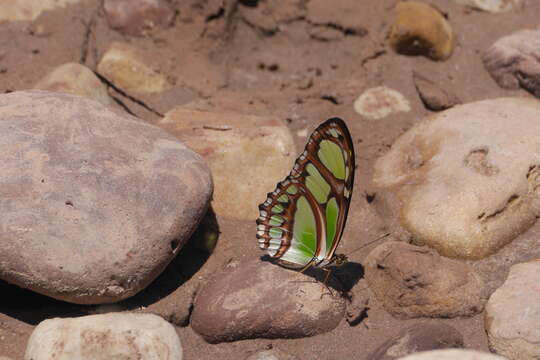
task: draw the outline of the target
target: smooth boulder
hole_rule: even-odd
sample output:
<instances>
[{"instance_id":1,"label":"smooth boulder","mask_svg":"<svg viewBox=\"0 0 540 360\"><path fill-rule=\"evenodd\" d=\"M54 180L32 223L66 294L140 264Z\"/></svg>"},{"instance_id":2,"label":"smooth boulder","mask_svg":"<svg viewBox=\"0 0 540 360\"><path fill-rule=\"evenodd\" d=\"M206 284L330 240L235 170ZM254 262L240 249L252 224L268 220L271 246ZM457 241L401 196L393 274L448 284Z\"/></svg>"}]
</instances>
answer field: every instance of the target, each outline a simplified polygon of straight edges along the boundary
<instances>
[{"instance_id":1,"label":"smooth boulder","mask_svg":"<svg viewBox=\"0 0 540 360\"><path fill-rule=\"evenodd\" d=\"M191 321L191 327L209 343L215 343L255 338L295 338L312 336L333 330L345 315L345 301L336 290L331 290L321 283L310 277L296 271L286 269L266 261L254 260L244 264L232 263L213 280L200 290L195 300Z\"/></svg>"},{"instance_id":2,"label":"smooth boulder","mask_svg":"<svg viewBox=\"0 0 540 360\"><path fill-rule=\"evenodd\" d=\"M42 321L34 330L28 341L24 359L29 360L86 359L141 359L164 360L182 360L182 346L179 338L173 326L158 316L150 314L110 313L109 314L93 315L76 318L55 318Z\"/></svg>"},{"instance_id":3,"label":"smooth boulder","mask_svg":"<svg viewBox=\"0 0 540 360\"><path fill-rule=\"evenodd\" d=\"M393 191L401 201L401 223L413 236L415 243L429 245L445 256L472 259L479 259L491 255L533 225L540 214L540 128L540 104L537 100L524 98L499 98L460 105L436 114L418 123L403 134L396 140L389 151L376 161L373 182L380 187Z\"/></svg>"},{"instance_id":4,"label":"smooth boulder","mask_svg":"<svg viewBox=\"0 0 540 360\"><path fill-rule=\"evenodd\" d=\"M370 288L387 311L397 318L438 317L449 318L459 316L470 316L482 312L486 299L486 289L483 281L470 265L459 261L442 257L433 250L426 247L420 247L397 241L389 241L373 249L365 260L365 276Z\"/></svg>"},{"instance_id":5,"label":"smooth boulder","mask_svg":"<svg viewBox=\"0 0 540 360\"><path fill-rule=\"evenodd\" d=\"M3 165L1 190L3 222L0 228L0 279L57 299L75 303L90 304L113 302L132 296L153 281L175 256L189 238L207 209L212 190L211 174L203 159L165 131L135 118L118 114L94 101L66 94L41 91L26 91L0 95L0 160Z\"/></svg>"}]
</instances>

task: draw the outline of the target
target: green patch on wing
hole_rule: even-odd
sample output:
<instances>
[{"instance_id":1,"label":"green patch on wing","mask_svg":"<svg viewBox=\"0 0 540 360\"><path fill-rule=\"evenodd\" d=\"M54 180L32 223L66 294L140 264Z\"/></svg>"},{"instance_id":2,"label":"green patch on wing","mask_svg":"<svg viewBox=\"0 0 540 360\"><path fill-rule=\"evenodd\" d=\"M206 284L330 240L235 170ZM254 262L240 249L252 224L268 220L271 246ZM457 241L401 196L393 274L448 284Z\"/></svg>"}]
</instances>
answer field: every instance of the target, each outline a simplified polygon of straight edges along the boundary
<instances>
[{"instance_id":1,"label":"green patch on wing","mask_svg":"<svg viewBox=\"0 0 540 360\"><path fill-rule=\"evenodd\" d=\"M291 247L295 248L307 259L306 263L312 259L317 249L317 239L316 220L312 208L305 197L302 196L298 198L296 205L296 210L294 218L293 237Z\"/></svg>"},{"instance_id":2,"label":"green patch on wing","mask_svg":"<svg viewBox=\"0 0 540 360\"><path fill-rule=\"evenodd\" d=\"M328 202L326 208L326 249L327 253L331 251L333 243L337 240L335 237L337 230L337 223L340 209L337 203L336 198L331 198Z\"/></svg>"},{"instance_id":3,"label":"green patch on wing","mask_svg":"<svg viewBox=\"0 0 540 360\"><path fill-rule=\"evenodd\" d=\"M317 154L320 160L327 169L333 174L335 178L343 180L346 178L345 162L343 152L340 146L331 141L327 140L322 140L319 145L319 149Z\"/></svg>"},{"instance_id":4,"label":"green patch on wing","mask_svg":"<svg viewBox=\"0 0 540 360\"><path fill-rule=\"evenodd\" d=\"M306 186L313 195L317 201L317 202L322 204L326 202L331 189L330 185L326 181L320 173L312 163L306 164L306 169L309 175L306 176L305 181Z\"/></svg>"}]
</instances>

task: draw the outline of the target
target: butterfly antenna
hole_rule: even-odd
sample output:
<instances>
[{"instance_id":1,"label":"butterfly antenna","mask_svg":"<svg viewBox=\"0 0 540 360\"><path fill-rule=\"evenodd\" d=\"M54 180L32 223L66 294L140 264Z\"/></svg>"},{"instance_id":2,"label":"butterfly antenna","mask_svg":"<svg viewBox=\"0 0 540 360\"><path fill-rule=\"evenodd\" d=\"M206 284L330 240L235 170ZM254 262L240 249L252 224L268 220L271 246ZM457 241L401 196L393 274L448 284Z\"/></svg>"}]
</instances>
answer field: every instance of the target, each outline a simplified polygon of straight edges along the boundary
<instances>
[{"instance_id":1,"label":"butterfly antenna","mask_svg":"<svg viewBox=\"0 0 540 360\"><path fill-rule=\"evenodd\" d=\"M387 237L392 234L390 233L386 233L371 241L366 244L363 245L349 253L350 254L354 253L382 239Z\"/></svg>"}]
</instances>

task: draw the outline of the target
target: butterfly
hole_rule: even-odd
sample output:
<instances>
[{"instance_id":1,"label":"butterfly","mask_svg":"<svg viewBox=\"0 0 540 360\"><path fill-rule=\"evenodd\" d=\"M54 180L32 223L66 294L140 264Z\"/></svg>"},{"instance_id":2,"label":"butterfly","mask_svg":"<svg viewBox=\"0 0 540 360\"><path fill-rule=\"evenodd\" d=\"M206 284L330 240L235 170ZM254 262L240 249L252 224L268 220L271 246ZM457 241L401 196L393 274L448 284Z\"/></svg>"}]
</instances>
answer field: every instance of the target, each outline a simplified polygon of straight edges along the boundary
<instances>
[{"instance_id":1,"label":"butterfly","mask_svg":"<svg viewBox=\"0 0 540 360\"><path fill-rule=\"evenodd\" d=\"M266 251L272 260L285 267L302 271L302 272L313 266L323 268L329 265L340 265L348 260L345 255L336 255L335 251L341 239L347 218L354 183L355 159L353 144L349 131L344 121L339 118L331 118L319 125L310 136L304 150L297 159L289 175L282 181L278 183L274 191L267 194L267 198L259 207L259 216L256 221L257 225L256 235L260 248Z\"/></svg>"}]
</instances>

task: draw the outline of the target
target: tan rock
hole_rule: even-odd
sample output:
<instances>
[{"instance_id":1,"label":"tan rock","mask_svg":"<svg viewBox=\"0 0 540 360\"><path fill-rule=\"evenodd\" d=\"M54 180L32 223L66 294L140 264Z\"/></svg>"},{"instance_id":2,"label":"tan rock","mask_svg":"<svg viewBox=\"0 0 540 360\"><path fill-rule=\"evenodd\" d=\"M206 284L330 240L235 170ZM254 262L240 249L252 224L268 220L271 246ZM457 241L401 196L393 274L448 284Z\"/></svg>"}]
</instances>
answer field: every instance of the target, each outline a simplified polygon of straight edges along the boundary
<instances>
[{"instance_id":1,"label":"tan rock","mask_svg":"<svg viewBox=\"0 0 540 360\"><path fill-rule=\"evenodd\" d=\"M169 3L164 0L105 0L103 4L103 8L108 22L111 27L127 35L140 36L148 35L155 27L167 27L171 25L174 18L174 9Z\"/></svg>"},{"instance_id":2,"label":"tan rock","mask_svg":"<svg viewBox=\"0 0 540 360\"><path fill-rule=\"evenodd\" d=\"M284 178L290 171L296 155L293 139L286 125L277 119L232 113L223 113L193 110L182 107L178 107L168 112L157 125L171 132L206 159L211 169L214 181L213 208L219 215L237 219L254 220L258 215L258 204L264 201L266 194L274 190L276 183Z\"/></svg>"},{"instance_id":3,"label":"tan rock","mask_svg":"<svg viewBox=\"0 0 540 360\"><path fill-rule=\"evenodd\" d=\"M365 276L370 288L387 311L397 318L470 316L482 311L486 299L484 282L470 265L454 260L442 257L433 250L426 247L419 247L402 242L388 241L374 249L367 257L365 263Z\"/></svg>"},{"instance_id":4,"label":"tan rock","mask_svg":"<svg viewBox=\"0 0 540 360\"><path fill-rule=\"evenodd\" d=\"M172 86L168 83L165 75L154 69L143 61L135 48L127 44L114 42L104 54L98 65L97 69L99 73L110 81L116 86L127 92L146 93L156 93L163 92Z\"/></svg>"},{"instance_id":5,"label":"tan rock","mask_svg":"<svg viewBox=\"0 0 540 360\"><path fill-rule=\"evenodd\" d=\"M91 99L95 100L106 106L111 105L113 101L108 94L107 88L92 71L83 65L76 63L67 63L59 66L39 81L34 87L34 89L65 93L82 96Z\"/></svg>"},{"instance_id":6,"label":"tan rock","mask_svg":"<svg viewBox=\"0 0 540 360\"><path fill-rule=\"evenodd\" d=\"M28 341L24 360L81 359L149 359L182 360L182 346L179 338L173 326L158 316L149 314L117 313L101 314L72 318L56 318L43 321L35 328Z\"/></svg>"},{"instance_id":7,"label":"tan rock","mask_svg":"<svg viewBox=\"0 0 540 360\"><path fill-rule=\"evenodd\" d=\"M504 284L492 294L486 306L485 325L491 350L514 360L540 359L540 259L530 262L513 265Z\"/></svg>"},{"instance_id":8,"label":"tan rock","mask_svg":"<svg viewBox=\"0 0 540 360\"><path fill-rule=\"evenodd\" d=\"M38 1L32 0L10 0L8 1L0 1L0 23L4 21L28 21L35 20L42 12L58 8L62 8L72 4L78 3L81 0L42 0Z\"/></svg>"},{"instance_id":9,"label":"tan rock","mask_svg":"<svg viewBox=\"0 0 540 360\"><path fill-rule=\"evenodd\" d=\"M359 114L371 120L377 120L398 112L410 112L410 106L407 100L402 94L395 90L380 85L379 87L371 88L362 93L355 101L353 105L355 111Z\"/></svg>"},{"instance_id":10,"label":"tan rock","mask_svg":"<svg viewBox=\"0 0 540 360\"><path fill-rule=\"evenodd\" d=\"M435 60L446 60L452 53L455 46L455 36L450 25L441 13L434 7L425 3L414 1L402 1L397 4L396 9L396 17L390 28L389 37L389 42L396 52L407 55L423 55Z\"/></svg>"},{"instance_id":11,"label":"tan rock","mask_svg":"<svg viewBox=\"0 0 540 360\"><path fill-rule=\"evenodd\" d=\"M540 136L540 103L534 99L500 98L456 106L430 117L414 126L396 140L390 151L376 161L373 182L381 187L393 190L402 201L401 220L403 226L411 232L416 243L432 246L445 256L478 259L492 254L531 226L540 214L540 144L537 140Z\"/></svg>"}]
</instances>

